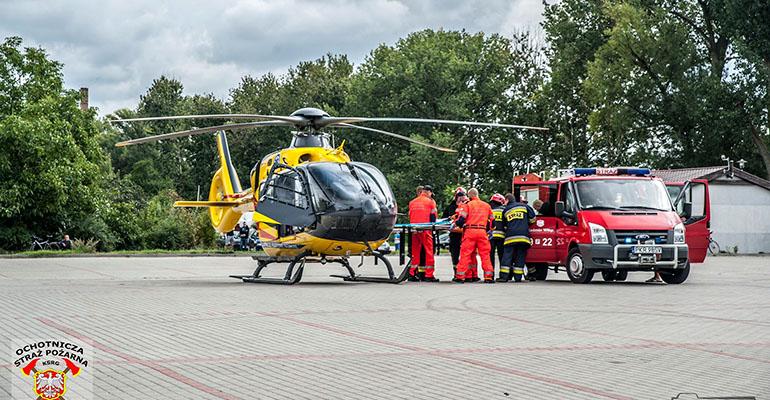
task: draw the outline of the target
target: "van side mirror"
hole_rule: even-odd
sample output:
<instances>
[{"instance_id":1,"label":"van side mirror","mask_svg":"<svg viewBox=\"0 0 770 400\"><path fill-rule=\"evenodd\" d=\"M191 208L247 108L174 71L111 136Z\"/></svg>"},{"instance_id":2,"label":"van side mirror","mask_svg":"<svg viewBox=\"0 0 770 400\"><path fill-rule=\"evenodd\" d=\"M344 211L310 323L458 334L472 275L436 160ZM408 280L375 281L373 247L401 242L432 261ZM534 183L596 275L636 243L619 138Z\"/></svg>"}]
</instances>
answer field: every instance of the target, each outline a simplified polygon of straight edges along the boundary
<instances>
[{"instance_id":1,"label":"van side mirror","mask_svg":"<svg viewBox=\"0 0 770 400\"><path fill-rule=\"evenodd\" d=\"M683 211L681 216L685 218L685 219L689 219L692 215L692 202L684 202L683 205Z\"/></svg>"},{"instance_id":2,"label":"van side mirror","mask_svg":"<svg viewBox=\"0 0 770 400\"><path fill-rule=\"evenodd\" d=\"M563 214L565 209L565 202L563 201L558 201L556 202L555 203L555 215L558 217L562 217Z\"/></svg>"}]
</instances>

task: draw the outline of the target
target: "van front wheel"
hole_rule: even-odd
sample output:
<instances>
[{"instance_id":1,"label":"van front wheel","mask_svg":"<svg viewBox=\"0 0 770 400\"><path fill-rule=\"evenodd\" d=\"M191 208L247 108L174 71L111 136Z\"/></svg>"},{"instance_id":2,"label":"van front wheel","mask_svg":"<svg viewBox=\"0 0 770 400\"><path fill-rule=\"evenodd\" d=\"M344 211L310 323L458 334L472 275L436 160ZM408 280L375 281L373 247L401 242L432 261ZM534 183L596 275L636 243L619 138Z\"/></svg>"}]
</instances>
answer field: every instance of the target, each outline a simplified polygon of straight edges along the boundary
<instances>
[{"instance_id":1,"label":"van front wheel","mask_svg":"<svg viewBox=\"0 0 770 400\"><path fill-rule=\"evenodd\" d=\"M569 251L566 268L569 279L574 283L589 283L592 279L595 271L586 269L582 256L577 248L574 248Z\"/></svg>"}]
</instances>

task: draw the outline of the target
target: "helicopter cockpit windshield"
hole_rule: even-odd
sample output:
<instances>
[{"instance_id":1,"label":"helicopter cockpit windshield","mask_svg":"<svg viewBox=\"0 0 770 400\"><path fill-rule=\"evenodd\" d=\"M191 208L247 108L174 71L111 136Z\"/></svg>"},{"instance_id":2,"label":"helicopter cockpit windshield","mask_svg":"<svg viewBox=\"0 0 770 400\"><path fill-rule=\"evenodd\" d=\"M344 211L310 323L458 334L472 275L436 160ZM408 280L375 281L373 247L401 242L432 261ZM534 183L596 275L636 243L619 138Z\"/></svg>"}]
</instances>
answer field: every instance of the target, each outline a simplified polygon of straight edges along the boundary
<instances>
[{"instance_id":1,"label":"helicopter cockpit windshield","mask_svg":"<svg viewBox=\"0 0 770 400\"><path fill-rule=\"evenodd\" d=\"M332 208L336 211L362 208L362 202L368 199L375 200L379 209L389 209L395 207L394 197L386 180L381 172L369 164L357 162L341 163L322 162L305 165L305 167L313 179L309 179L316 211L322 213Z\"/></svg>"}]
</instances>

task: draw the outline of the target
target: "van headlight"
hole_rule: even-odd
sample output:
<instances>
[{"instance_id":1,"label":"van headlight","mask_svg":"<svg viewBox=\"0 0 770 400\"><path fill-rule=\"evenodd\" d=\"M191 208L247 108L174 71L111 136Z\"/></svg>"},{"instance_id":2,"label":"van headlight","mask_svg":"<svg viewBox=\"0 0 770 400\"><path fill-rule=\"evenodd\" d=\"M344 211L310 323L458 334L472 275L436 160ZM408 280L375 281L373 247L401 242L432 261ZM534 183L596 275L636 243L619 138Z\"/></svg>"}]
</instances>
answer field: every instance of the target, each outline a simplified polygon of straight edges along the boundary
<instances>
[{"instance_id":1,"label":"van headlight","mask_svg":"<svg viewBox=\"0 0 770 400\"><path fill-rule=\"evenodd\" d=\"M588 223L591 234L591 240L593 244L608 244L608 236L606 230L603 226L596 224L592 223Z\"/></svg>"},{"instance_id":2,"label":"van headlight","mask_svg":"<svg viewBox=\"0 0 770 400\"><path fill-rule=\"evenodd\" d=\"M675 225L673 229L673 240L674 244L684 244L685 242L685 227L683 223L678 223L680 224Z\"/></svg>"}]
</instances>

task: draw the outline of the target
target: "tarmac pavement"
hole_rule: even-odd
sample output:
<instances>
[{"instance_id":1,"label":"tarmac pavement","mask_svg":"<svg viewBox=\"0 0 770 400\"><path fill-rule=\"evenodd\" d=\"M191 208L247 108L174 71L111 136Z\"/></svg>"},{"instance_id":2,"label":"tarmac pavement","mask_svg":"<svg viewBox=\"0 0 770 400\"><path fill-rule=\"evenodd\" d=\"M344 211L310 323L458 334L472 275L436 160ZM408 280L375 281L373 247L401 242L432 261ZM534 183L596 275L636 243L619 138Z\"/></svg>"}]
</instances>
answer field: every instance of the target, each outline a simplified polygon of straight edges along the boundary
<instances>
[{"instance_id":1,"label":"tarmac pavement","mask_svg":"<svg viewBox=\"0 0 770 400\"><path fill-rule=\"evenodd\" d=\"M92 346L88 371L93 377L93 399L183 398L188 399L368 398L451 399L479 398L564 399L670 399L685 391L705 396L753 396L770 399L770 257L712 257L704 264L694 265L689 280L681 285L646 284L649 273L630 273L628 282L619 282L576 285L569 282L564 272L552 274L546 282L452 285L449 257L437 257L439 283L347 283L327 275L344 271L336 265L308 265L302 282L293 286L245 284L226 275L250 273L255 267L249 258L219 257L0 259L0 334L11 349L0 353L0 398L12 398L12 385L34 400L30 384L19 380L11 343L29 338L82 342ZM282 276L283 266L270 266L266 275ZM360 271L379 271L381 267L366 265ZM74 388L79 378L68 378Z\"/></svg>"}]
</instances>

